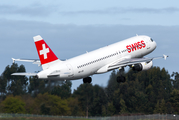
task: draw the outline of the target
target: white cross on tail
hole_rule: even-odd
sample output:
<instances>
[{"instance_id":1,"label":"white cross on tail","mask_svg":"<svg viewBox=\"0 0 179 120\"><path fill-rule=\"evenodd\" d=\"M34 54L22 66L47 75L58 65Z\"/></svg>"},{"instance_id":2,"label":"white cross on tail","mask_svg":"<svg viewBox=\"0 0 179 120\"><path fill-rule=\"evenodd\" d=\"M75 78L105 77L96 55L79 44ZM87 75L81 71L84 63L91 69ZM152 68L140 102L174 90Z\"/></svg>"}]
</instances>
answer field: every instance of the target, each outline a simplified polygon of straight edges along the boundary
<instances>
[{"instance_id":1,"label":"white cross on tail","mask_svg":"<svg viewBox=\"0 0 179 120\"><path fill-rule=\"evenodd\" d=\"M51 52L49 50L49 48L46 48L44 43L43 45L42 43L42 50L40 50L40 55L44 55L44 59L47 59L47 53Z\"/></svg>"}]
</instances>

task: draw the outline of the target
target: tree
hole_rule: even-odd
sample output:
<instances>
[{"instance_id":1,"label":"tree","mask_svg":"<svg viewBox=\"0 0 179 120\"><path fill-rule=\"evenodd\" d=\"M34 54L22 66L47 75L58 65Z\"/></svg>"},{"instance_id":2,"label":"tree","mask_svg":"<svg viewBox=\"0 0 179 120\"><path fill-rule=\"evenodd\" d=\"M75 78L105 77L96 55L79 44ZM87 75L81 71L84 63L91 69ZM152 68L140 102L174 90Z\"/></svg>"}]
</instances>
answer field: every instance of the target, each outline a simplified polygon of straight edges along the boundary
<instances>
[{"instance_id":1,"label":"tree","mask_svg":"<svg viewBox=\"0 0 179 120\"><path fill-rule=\"evenodd\" d=\"M161 108L161 113L162 113L166 114L167 110L165 100L163 99L162 98L160 106Z\"/></svg>"},{"instance_id":2,"label":"tree","mask_svg":"<svg viewBox=\"0 0 179 120\"><path fill-rule=\"evenodd\" d=\"M34 111L35 107L34 106L34 101L35 99L29 94L24 94L26 95L21 95L21 97L23 101L25 104L24 109L25 107L26 113L31 114L35 113L36 114Z\"/></svg>"},{"instance_id":3,"label":"tree","mask_svg":"<svg viewBox=\"0 0 179 120\"><path fill-rule=\"evenodd\" d=\"M161 110L159 100L158 100L156 105L154 111L155 114L160 113L161 113Z\"/></svg>"},{"instance_id":4,"label":"tree","mask_svg":"<svg viewBox=\"0 0 179 120\"><path fill-rule=\"evenodd\" d=\"M113 102L108 102L107 109L107 116L111 116L115 114L116 110L114 104L113 106Z\"/></svg>"},{"instance_id":5,"label":"tree","mask_svg":"<svg viewBox=\"0 0 179 120\"><path fill-rule=\"evenodd\" d=\"M1 109L2 107L1 111L2 110L1 112L6 113L25 113L25 107L24 109L25 104L21 99L21 97L19 96L14 97L11 95L9 96L7 96L5 100L1 103Z\"/></svg>"},{"instance_id":6,"label":"tree","mask_svg":"<svg viewBox=\"0 0 179 120\"><path fill-rule=\"evenodd\" d=\"M109 78L107 86L105 91L107 94L108 99L111 100L113 99L113 95L112 97L114 91L116 90L117 84L117 80L116 82L117 75L114 69L111 73L111 74Z\"/></svg>"},{"instance_id":7,"label":"tree","mask_svg":"<svg viewBox=\"0 0 179 120\"><path fill-rule=\"evenodd\" d=\"M90 108L89 110L90 114L90 115L95 116L101 116L103 113L102 114L103 110L102 112L103 106L106 106L107 108L107 104L108 100L107 102L107 97L104 91L104 88L103 88L98 85L94 85L92 89L93 89L93 96L91 97L93 97L92 101L93 99L92 103L93 103Z\"/></svg>"},{"instance_id":8,"label":"tree","mask_svg":"<svg viewBox=\"0 0 179 120\"><path fill-rule=\"evenodd\" d=\"M154 110L154 113L158 113L165 114L167 113L167 109L166 104L164 99L162 99L161 102L158 100L156 106Z\"/></svg>"},{"instance_id":9,"label":"tree","mask_svg":"<svg viewBox=\"0 0 179 120\"><path fill-rule=\"evenodd\" d=\"M71 114L71 116L85 116L84 112L82 110L80 105L79 104L78 98L75 98L71 97L67 99L69 108L70 108Z\"/></svg>"},{"instance_id":10,"label":"tree","mask_svg":"<svg viewBox=\"0 0 179 120\"><path fill-rule=\"evenodd\" d=\"M45 81L43 80L37 79L34 77L29 77L29 83L30 83L28 87L28 93L29 93L34 97L35 97L40 93L42 94L48 91L45 91Z\"/></svg>"},{"instance_id":11,"label":"tree","mask_svg":"<svg viewBox=\"0 0 179 120\"><path fill-rule=\"evenodd\" d=\"M7 92L6 91L7 83L7 79L3 79L3 76L0 76L0 92L1 100L3 100L4 99Z\"/></svg>"},{"instance_id":12,"label":"tree","mask_svg":"<svg viewBox=\"0 0 179 120\"><path fill-rule=\"evenodd\" d=\"M179 113L179 90L175 89L171 92L171 95L170 100L169 100L173 108L176 113Z\"/></svg>"},{"instance_id":13,"label":"tree","mask_svg":"<svg viewBox=\"0 0 179 120\"><path fill-rule=\"evenodd\" d=\"M160 101L162 105L160 105L160 107L162 106L163 107L161 111L165 113L167 112L164 106L166 105L171 106L168 102L169 100L172 87L170 76L167 71L163 68L161 69L158 67L154 67L150 69L150 70L138 72L131 70L128 71L125 75L126 79L125 83L116 84L116 83L115 79L117 75L114 70L111 74L106 90L105 88L108 98L108 106L114 104L113 105L115 109L115 114L119 114L121 109L122 111L121 105L119 101L124 100L126 108L129 113L143 112L152 114L154 112L154 108L156 108L156 105L157 101Z\"/></svg>"},{"instance_id":14,"label":"tree","mask_svg":"<svg viewBox=\"0 0 179 120\"><path fill-rule=\"evenodd\" d=\"M17 72L24 72L26 71L24 66L22 65L21 64L18 68L18 64L14 63L10 66L8 65L5 69L2 75L2 79L6 80L7 82L7 88L6 90L8 94L13 94L14 96L19 95L25 94L27 91L28 79L26 76L13 76L10 74Z\"/></svg>"},{"instance_id":15,"label":"tree","mask_svg":"<svg viewBox=\"0 0 179 120\"><path fill-rule=\"evenodd\" d=\"M170 76L167 71L163 68L161 69L158 67L153 67L152 69L145 71L139 72L138 77L138 79L142 86L143 90L143 92L144 90L146 95L147 93L148 98L146 110L147 113L152 113L154 108L155 108L157 101L161 101L163 98L166 101L170 100L169 99L172 88L171 79L170 81Z\"/></svg>"},{"instance_id":16,"label":"tree","mask_svg":"<svg viewBox=\"0 0 179 120\"><path fill-rule=\"evenodd\" d=\"M29 93L34 97L36 97L39 93L43 94L47 92L53 95L57 95L61 97L62 99L66 99L66 98L70 97L71 93L71 85L72 85L71 81L63 82L64 81L54 80L46 80L38 79L35 77L29 77L29 83L30 83L28 87L28 93Z\"/></svg>"},{"instance_id":17,"label":"tree","mask_svg":"<svg viewBox=\"0 0 179 120\"><path fill-rule=\"evenodd\" d=\"M156 102L156 95L152 85L150 84L146 87L145 92L147 96L147 99L145 107L146 107L145 112L147 113L151 113L152 115L155 104L156 106L155 100Z\"/></svg>"},{"instance_id":18,"label":"tree","mask_svg":"<svg viewBox=\"0 0 179 120\"><path fill-rule=\"evenodd\" d=\"M173 87L178 90L179 90L179 73L177 72L173 72L171 76L172 77L174 77L173 83Z\"/></svg>"},{"instance_id":19,"label":"tree","mask_svg":"<svg viewBox=\"0 0 179 120\"><path fill-rule=\"evenodd\" d=\"M63 100L59 97L55 95L51 95L47 93L43 94L38 94L36 98L35 99L35 104L34 102L36 110L36 111L33 112L40 114L56 115L68 115L72 114L70 112L70 107L69 109L67 102L68 104L67 100Z\"/></svg>"},{"instance_id":20,"label":"tree","mask_svg":"<svg viewBox=\"0 0 179 120\"><path fill-rule=\"evenodd\" d=\"M78 90L74 90L73 97L79 98L78 99L79 103L83 111L85 111L87 117L90 115L89 112L93 104L93 88L92 84L82 84L76 89Z\"/></svg>"},{"instance_id":21,"label":"tree","mask_svg":"<svg viewBox=\"0 0 179 120\"><path fill-rule=\"evenodd\" d=\"M121 108L120 106L120 112L121 114L129 112L127 110L127 105L126 107L125 102L122 98L120 101Z\"/></svg>"},{"instance_id":22,"label":"tree","mask_svg":"<svg viewBox=\"0 0 179 120\"><path fill-rule=\"evenodd\" d=\"M79 103L79 106L82 108L79 110L85 111L84 116L86 112L86 117L87 116L97 116L106 115L107 107L107 97L103 87L101 87L98 85L94 85L94 86L91 84L82 84L76 89L78 90L74 90L74 92L72 96L74 97L72 98L77 98Z\"/></svg>"},{"instance_id":23,"label":"tree","mask_svg":"<svg viewBox=\"0 0 179 120\"><path fill-rule=\"evenodd\" d=\"M67 82L63 82L62 84L56 86L51 90L51 94L54 95L60 96L62 99L66 99L70 97L71 95L71 88L72 84L71 81L65 81Z\"/></svg>"}]
</instances>

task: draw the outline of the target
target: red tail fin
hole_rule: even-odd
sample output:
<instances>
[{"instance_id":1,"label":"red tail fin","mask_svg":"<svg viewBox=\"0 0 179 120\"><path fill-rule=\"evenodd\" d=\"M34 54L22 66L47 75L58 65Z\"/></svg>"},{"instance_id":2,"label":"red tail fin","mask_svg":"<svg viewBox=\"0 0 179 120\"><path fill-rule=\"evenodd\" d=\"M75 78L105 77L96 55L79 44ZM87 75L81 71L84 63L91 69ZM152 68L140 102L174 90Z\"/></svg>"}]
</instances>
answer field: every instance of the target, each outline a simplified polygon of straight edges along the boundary
<instances>
[{"instance_id":1,"label":"red tail fin","mask_svg":"<svg viewBox=\"0 0 179 120\"><path fill-rule=\"evenodd\" d=\"M57 57L46 43L40 35L33 37L36 47L38 53L41 63L42 66L45 64L58 60L58 58Z\"/></svg>"}]
</instances>

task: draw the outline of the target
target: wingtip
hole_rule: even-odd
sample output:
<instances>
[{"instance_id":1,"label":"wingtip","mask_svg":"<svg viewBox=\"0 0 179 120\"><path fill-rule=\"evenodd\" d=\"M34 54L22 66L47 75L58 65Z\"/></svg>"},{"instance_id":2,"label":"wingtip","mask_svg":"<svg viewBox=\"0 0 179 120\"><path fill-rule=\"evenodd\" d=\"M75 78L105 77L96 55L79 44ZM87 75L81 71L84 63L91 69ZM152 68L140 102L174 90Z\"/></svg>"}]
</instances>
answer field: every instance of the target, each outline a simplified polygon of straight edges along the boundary
<instances>
[{"instance_id":1,"label":"wingtip","mask_svg":"<svg viewBox=\"0 0 179 120\"><path fill-rule=\"evenodd\" d=\"M166 61L167 57L168 57L170 56L163 54L163 57Z\"/></svg>"},{"instance_id":2,"label":"wingtip","mask_svg":"<svg viewBox=\"0 0 179 120\"><path fill-rule=\"evenodd\" d=\"M13 63L15 63L15 59L13 58L12 57Z\"/></svg>"}]
</instances>

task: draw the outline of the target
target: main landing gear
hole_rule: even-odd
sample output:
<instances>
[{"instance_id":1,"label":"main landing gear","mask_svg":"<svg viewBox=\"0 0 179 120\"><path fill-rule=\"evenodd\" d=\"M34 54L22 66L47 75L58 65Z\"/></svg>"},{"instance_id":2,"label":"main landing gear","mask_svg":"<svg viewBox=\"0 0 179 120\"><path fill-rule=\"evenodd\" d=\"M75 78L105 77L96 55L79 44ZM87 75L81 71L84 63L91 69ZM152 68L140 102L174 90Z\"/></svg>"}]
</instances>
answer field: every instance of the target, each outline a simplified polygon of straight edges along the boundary
<instances>
[{"instance_id":1,"label":"main landing gear","mask_svg":"<svg viewBox=\"0 0 179 120\"><path fill-rule=\"evenodd\" d=\"M121 75L117 76L116 82L117 81L118 83L122 83L120 82L124 83L126 80L127 79L123 76L124 72L124 68L119 68L119 74Z\"/></svg>"},{"instance_id":2,"label":"main landing gear","mask_svg":"<svg viewBox=\"0 0 179 120\"><path fill-rule=\"evenodd\" d=\"M85 77L87 78L83 78L83 82L86 83L91 83L92 82L92 78L90 77Z\"/></svg>"},{"instance_id":3,"label":"main landing gear","mask_svg":"<svg viewBox=\"0 0 179 120\"><path fill-rule=\"evenodd\" d=\"M117 76L116 82L117 81L119 83L123 83L127 80L126 79L123 75L124 73L124 68L120 68L122 69L119 69L119 74L121 75ZM87 78L83 78L83 83L91 83L92 82L92 78L90 77L85 77Z\"/></svg>"}]
</instances>

